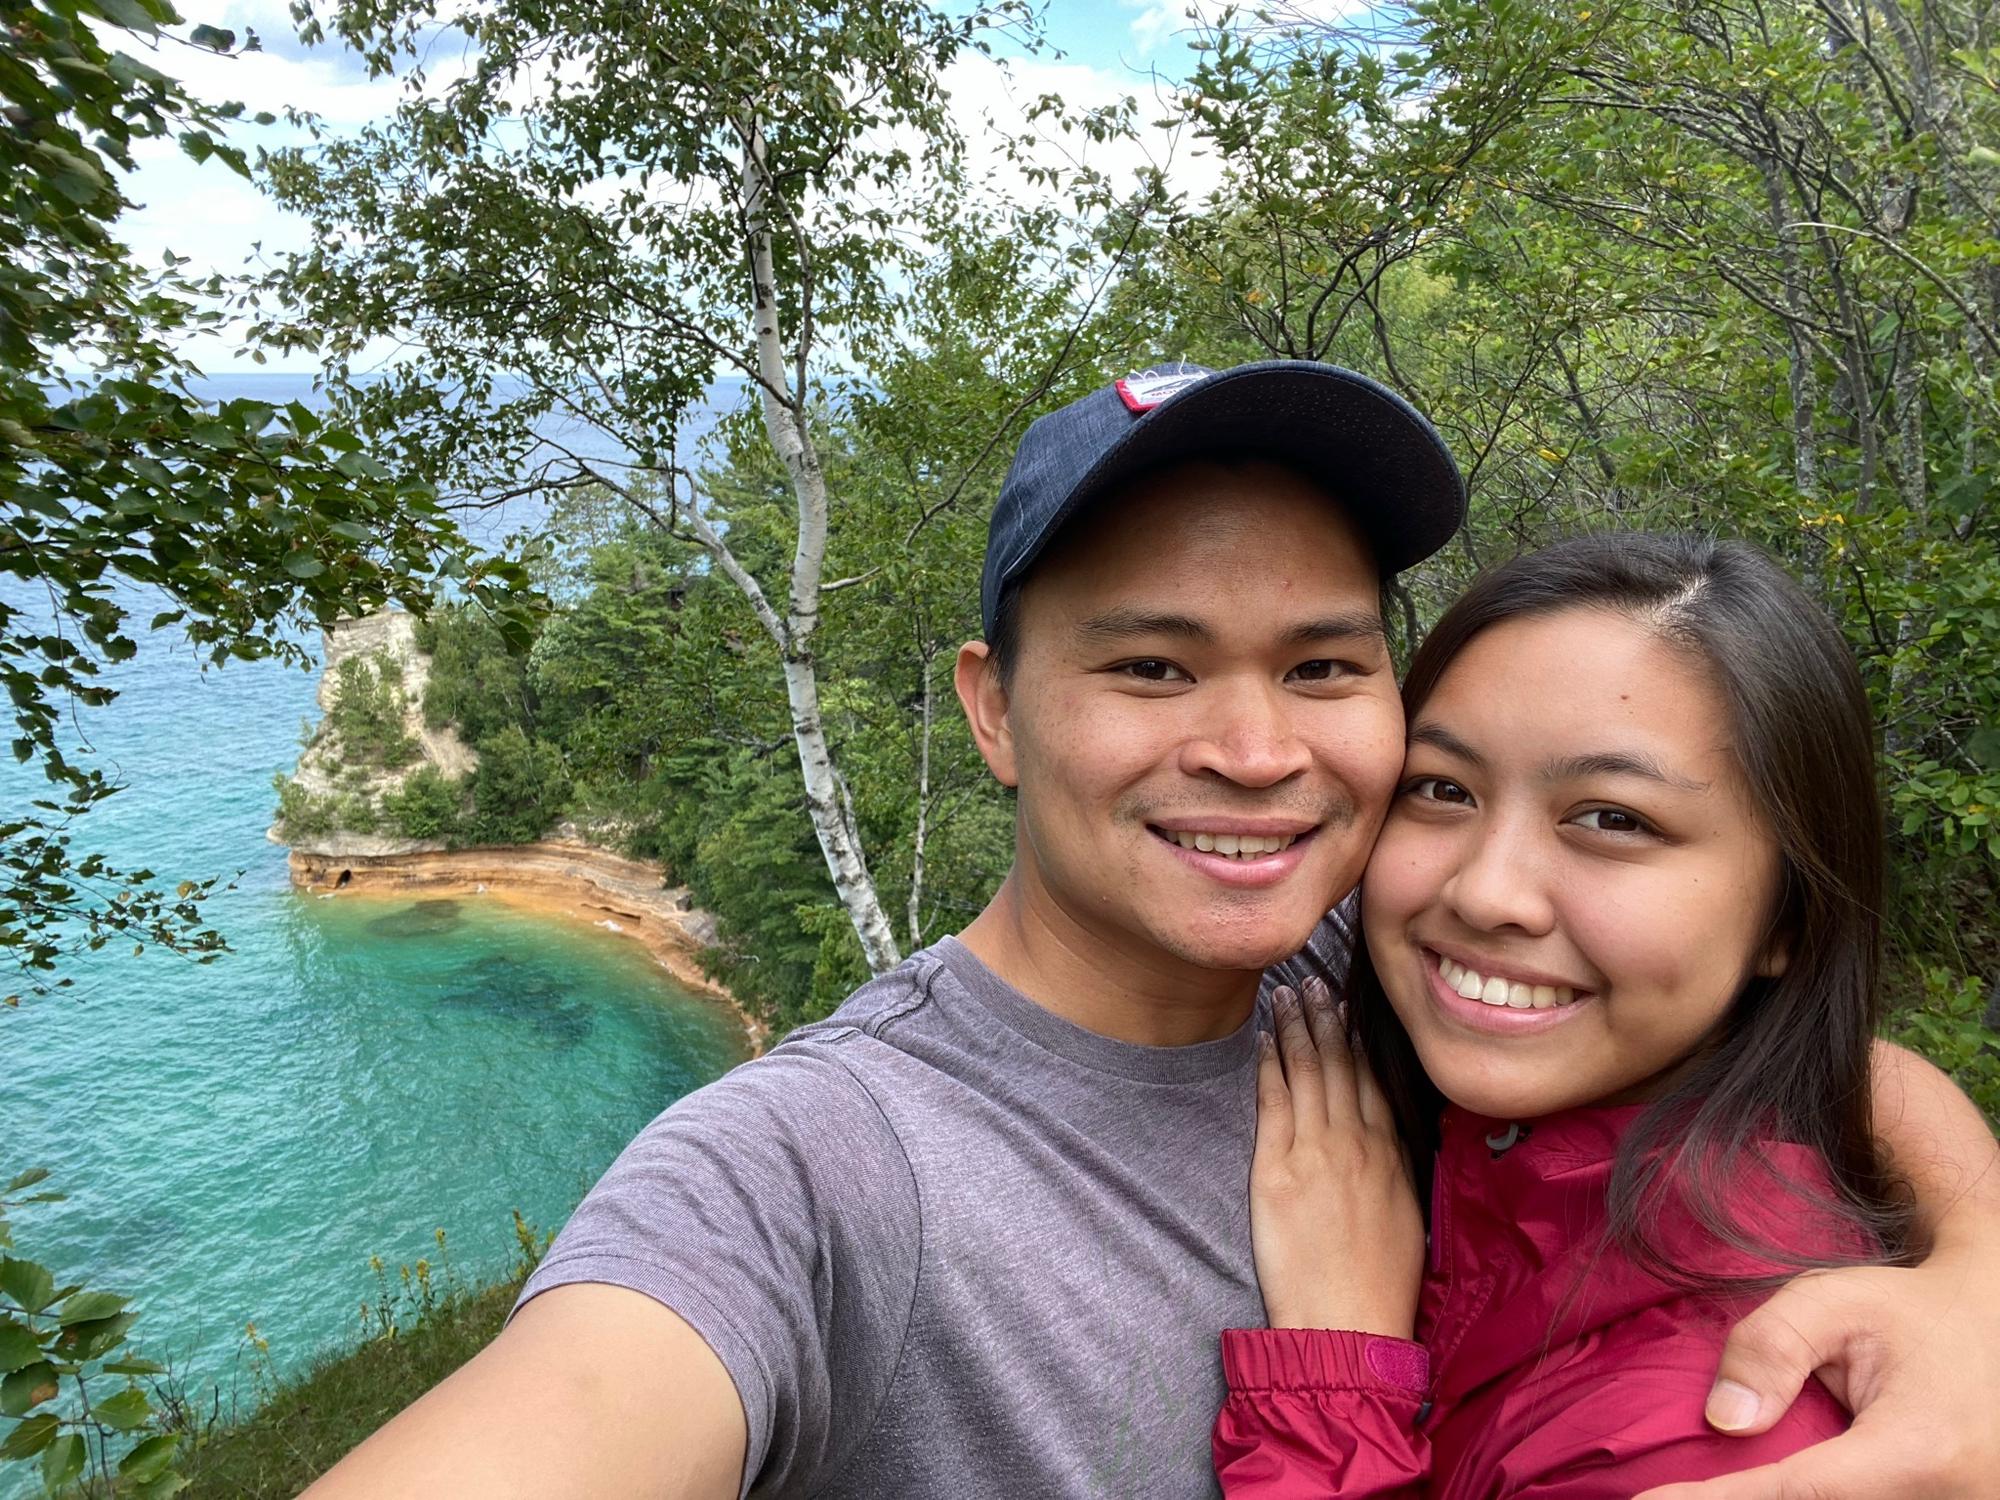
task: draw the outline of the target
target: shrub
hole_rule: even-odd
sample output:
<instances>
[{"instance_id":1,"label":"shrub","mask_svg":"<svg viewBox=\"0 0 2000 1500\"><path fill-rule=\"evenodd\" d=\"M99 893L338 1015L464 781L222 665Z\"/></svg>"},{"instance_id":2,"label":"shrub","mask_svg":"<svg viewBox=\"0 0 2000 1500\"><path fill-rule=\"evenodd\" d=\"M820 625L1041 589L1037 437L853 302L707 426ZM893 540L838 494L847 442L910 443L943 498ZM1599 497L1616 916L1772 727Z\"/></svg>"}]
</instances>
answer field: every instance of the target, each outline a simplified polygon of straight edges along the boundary
<instances>
[{"instance_id":1,"label":"shrub","mask_svg":"<svg viewBox=\"0 0 2000 1500\"><path fill-rule=\"evenodd\" d=\"M404 837L419 840L451 839L458 831L462 813L463 789L459 782L445 776L437 767L427 764L419 769L398 788L386 792L382 799L382 811L392 827Z\"/></svg>"},{"instance_id":2,"label":"shrub","mask_svg":"<svg viewBox=\"0 0 2000 1500\"><path fill-rule=\"evenodd\" d=\"M402 690L401 664L378 654L371 657L351 656L342 660L336 668L337 697L326 719L344 761L351 766L379 765L393 768L408 764L418 753L418 746L405 729L406 700Z\"/></svg>"},{"instance_id":3,"label":"shrub","mask_svg":"<svg viewBox=\"0 0 2000 1500\"><path fill-rule=\"evenodd\" d=\"M339 824L338 808L334 798L311 794L305 787L280 772L272 781L279 800L276 822L280 835L290 842L330 834Z\"/></svg>"},{"instance_id":4,"label":"shrub","mask_svg":"<svg viewBox=\"0 0 2000 1500\"><path fill-rule=\"evenodd\" d=\"M570 786L559 747L531 738L518 727L510 725L477 744L481 763L472 778L473 813L467 832L473 841L485 843L519 843L534 840L561 814L569 798Z\"/></svg>"},{"instance_id":5,"label":"shrub","mask_svg":"<svg viewBox=\"0 0 2000 1500\"><path fill-rule=\"evenodd\" d=\"M463 605L436 612L418 631L418 644L431 658L423 706L425 722L434 729L451 722L467 742L477 743L510 726L528 729L532 724L525 658L509 650L500 632L487 617Z\"/></svg>"}]
</instances>

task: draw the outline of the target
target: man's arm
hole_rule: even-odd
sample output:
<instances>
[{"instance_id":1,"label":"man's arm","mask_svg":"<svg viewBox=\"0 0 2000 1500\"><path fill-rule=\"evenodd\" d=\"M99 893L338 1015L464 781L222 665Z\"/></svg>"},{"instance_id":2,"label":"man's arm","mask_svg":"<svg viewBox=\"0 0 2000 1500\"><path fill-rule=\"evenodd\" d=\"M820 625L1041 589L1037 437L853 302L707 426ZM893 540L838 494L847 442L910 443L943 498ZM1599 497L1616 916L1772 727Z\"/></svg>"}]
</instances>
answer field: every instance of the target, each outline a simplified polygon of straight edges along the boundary
<instances>
[{"instance_id":1,"label":"man's arm","mask_svg":"<svg viewBox=\"0 0 2000 1500\"><path fill-rule=\"evenodd\" d=\"M609 1496L642 1500L735 1500L741 1487L747 1440L744 1408L722 1363L694 1329L668 1308L640 1292L597 1283L556 1286L529 1301L487 1348L359 1446L305 1493L309 1500L595 1500Z\"/></svg>"},{"instance_id":2,"label":"man's arm","mask_svg":"<svg viewBox=\"0 0 2000 1500\"><path fill-rule=\"evenodd\" d=\"M1874 1061L1874 1125L1893 1166L1915 1190L1918 1229L1932 1247L1921 1266L1816 1273L1795 1279L1732 1331L1708 1406L1709 1420L1722 1431L1751 1435L1767 1430L1816 1372L1856 1418L1849 1432L1778 1463L1698 1485L1675 1485L1649 1492L1641 1500L1898 1500L1910 1496L1990 1500L2000 1482L2000 1423L1993 1418L1993 1391L2000 1388L2000 1148L1978 1110L1938 1069L1900 1049L1878 1043Z\"/></svg>"}]
</instances>

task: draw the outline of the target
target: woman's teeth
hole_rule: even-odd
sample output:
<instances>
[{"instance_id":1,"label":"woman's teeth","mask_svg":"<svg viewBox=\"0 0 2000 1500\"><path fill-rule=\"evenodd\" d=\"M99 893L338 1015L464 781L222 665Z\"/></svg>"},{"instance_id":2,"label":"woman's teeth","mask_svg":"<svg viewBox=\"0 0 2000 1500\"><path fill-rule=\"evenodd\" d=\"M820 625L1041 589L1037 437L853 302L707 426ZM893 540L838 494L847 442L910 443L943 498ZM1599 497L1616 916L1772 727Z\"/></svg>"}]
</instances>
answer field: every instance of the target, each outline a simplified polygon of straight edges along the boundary
<instances>
[{"instance_id":1,"label":"woman's teeth","mask_svg":"<svg viewBox=\"0 0 2000 1500\"><path fill-rule=\"evenodd\" d=\"M1564 1007L1575 1004L1576 994L1573 988L1566 986L1529 985L1479 973L1439 954L1439 968L1445 980L1461 997L1494 1006L1520 1009Z\"/></svg>"},{"instance_id":2,"label":"woman's teeth","mask_svg":"<svg viewBox=\"0 0 2000 1500\"><path fill-rule=\"evenodd\" d=\"M1160 830L1166 838L1186 849L1220 854L1239 859L1250 859L1282 851L1296 841L1298 835L1260 836Z\"/></svg>"}]
</instances>

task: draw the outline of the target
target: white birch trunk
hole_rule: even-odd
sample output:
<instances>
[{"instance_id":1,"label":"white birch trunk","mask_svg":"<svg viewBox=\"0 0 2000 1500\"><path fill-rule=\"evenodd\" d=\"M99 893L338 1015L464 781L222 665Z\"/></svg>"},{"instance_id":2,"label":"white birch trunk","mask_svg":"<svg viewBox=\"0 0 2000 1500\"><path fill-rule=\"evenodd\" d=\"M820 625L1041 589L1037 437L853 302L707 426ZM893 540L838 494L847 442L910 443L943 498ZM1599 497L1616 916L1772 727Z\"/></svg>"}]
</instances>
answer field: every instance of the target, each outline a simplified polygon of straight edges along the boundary
<instances>
[{"instance_id":1,"label":"white birch trunk","mask_svg":"<svg viewBox=\"0 0 2000 1500\"><path fill-rule=\"evenodd\" d=\"M919 779L911 880L907 909L909 939L913 950L923 946L921 914L933 725L932 657L926 653L921 659L923 678Z\"/></svg>"},{"instance_id":2,"label":"white birch trunk","mask_svg":"<svg viewBox=\"0 0 2000 1500\"><path fill-rule=\"evenodd\" d=\"M764 141L755 120L744 122L743 192L752 280L752 324L766 433L786 469L796 499L798 526L787 614L774 636L781 653L793 734L798 752L808 810L835 889L850 917L871 970L881 974L901 961L893 930L868 871L850 804L844 793L824 731L812 641L817 628L828 525L828 495L819 456L808 432L803 374L797 384L789 380L779 321L770 197Z\"/></svg>"}]
</instances>

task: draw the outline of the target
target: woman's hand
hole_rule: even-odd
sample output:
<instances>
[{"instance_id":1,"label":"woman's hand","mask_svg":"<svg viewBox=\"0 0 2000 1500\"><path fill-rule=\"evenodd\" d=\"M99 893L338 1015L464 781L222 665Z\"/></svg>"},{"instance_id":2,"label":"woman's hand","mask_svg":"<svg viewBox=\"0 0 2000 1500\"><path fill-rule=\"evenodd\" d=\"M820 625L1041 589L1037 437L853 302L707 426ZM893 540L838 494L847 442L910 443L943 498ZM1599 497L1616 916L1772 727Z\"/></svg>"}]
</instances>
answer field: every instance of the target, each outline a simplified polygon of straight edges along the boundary
<instances>
[{"instance_id":1,"label":"woman's hand","mask_svg":"<svg viewBox=\"0 0 2000 1500\"><path fill-rule=\"evenodd\" d=\"M1425 1254L1422 1219L1404 1153L1387 1102L1365 1062L1351 1050L1325 985L1308 980L1303 997L1282 986L1275 992L1276 1044L1265 1038L1258 1083L1257 1132L1251 1179L1251 1228L1256 1268L1270 1326L1348 1330L1410 1338Z\"/></svg>"}]
</instances>

